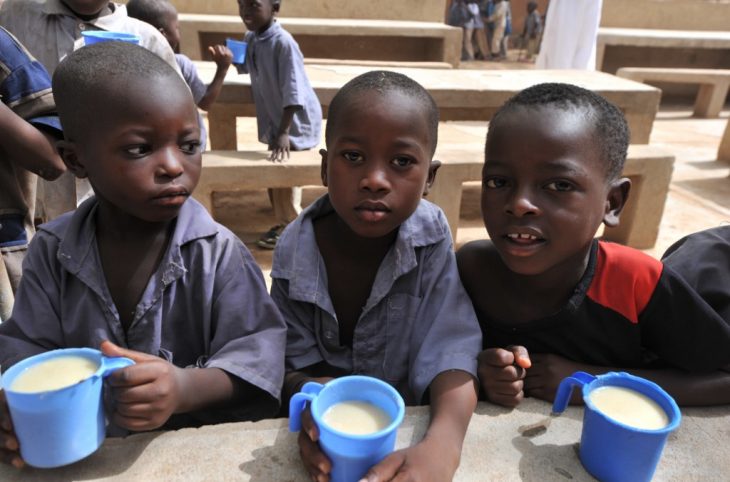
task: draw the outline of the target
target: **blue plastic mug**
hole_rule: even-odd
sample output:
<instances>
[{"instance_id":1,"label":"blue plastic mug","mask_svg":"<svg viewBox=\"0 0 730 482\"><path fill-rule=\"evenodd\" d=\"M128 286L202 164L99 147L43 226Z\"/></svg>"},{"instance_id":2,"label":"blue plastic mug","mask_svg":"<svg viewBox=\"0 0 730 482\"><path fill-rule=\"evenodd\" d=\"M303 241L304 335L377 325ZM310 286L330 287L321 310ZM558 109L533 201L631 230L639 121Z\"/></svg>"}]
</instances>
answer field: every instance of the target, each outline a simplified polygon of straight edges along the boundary
<instances>
[{"instance_id":1,"label":"blue plastic mug","mask_svg":"<svg viewBox=\"0 0 730 482\"><path fill-rule=\"evenodd\" d=\"M105 357L98 350L87 348L71 348L54 350L30 357L16 364L3 374L2 382L15 432L20 446L20 455L29 465L39 468L51 468L70 464L86 457L98 449L105 437L106 426L102 395L103 379L115 370L134 364L132 360L122 357ZM99 366L92 375L76 384L55 390L35 393L14 392L11 388L15 379L33 365L50 359L65 356L80 356L91 360Z\"/></svg>"},{"instance_id":2,"label":"blue plastic mug","mask_svg":"<svg viewBox=\"0 0 730 482\"><path fill-rule=\"evenodd\" d=\"M237 40L230 38L226 38L226 45L231 51L233 55L232 59L232 63L237 64L244 64L245 62L247 47L247 42Z\"/></svg>"},{"instance_id":3,"label":"blue plastic mug","mask_svg":"<svg viewBox=\"0 0 730 482\"><path fill-rule=\"evenodd\" d=\"M122 32L117 32L98 30L89 30L80 32L84 39L84 45L89 45L101 42L110 41L122 41L137 44L140 42L140 37L136 35Z\"/></svg>"},{"instance_id":4,"label":"blue plastic mug","mask_svg":"<svg viewBox=\"0 0 730 482\"><path fill-rule=\"evenodd\" d=\"M291 431L299 431L301 427L301 414L307 402L311 402L310 407L313 418L319 430L319 445L332 463L331 482L351 482L360 480L370 468L384 459L394 449L397 429L402 422L405 411L404 401L398 392L390 385L373 377L354 375L335 379L324 385L312 382L305 383L300 392L292 397L289 407L290 420L289 425ZM330 427L323 420L323 415L328 408L337 403L345 401L360 401L370 403L383 410L391 418L391 423L381 431L365 435L349 434Z\"/></svg>"},{"instance_id":5,"label":"blue plastic mug","mask_svg":"<svg viewBox=\"0 0 730 482\"><path fill-rule=\"evenodd\" d=\"M581 387L585 407L579 455L582 464L590 474L602 481L648 481L652 478L669 434L679 426L681 419L679 408L673 398L660 387L651 381L623 372L611 372L597 377L580 371L564 379L559 386L553 406L553 413L560 413L565 410L569 402L573 388L577 386ZM598 410L593 403L590 396L592 391L605 386L623 387L634 390L648 397L655 402L666 412L668 423L665 427L655 430L648 430L629 426L609 417Z\"/></svg>"}]
</instances>

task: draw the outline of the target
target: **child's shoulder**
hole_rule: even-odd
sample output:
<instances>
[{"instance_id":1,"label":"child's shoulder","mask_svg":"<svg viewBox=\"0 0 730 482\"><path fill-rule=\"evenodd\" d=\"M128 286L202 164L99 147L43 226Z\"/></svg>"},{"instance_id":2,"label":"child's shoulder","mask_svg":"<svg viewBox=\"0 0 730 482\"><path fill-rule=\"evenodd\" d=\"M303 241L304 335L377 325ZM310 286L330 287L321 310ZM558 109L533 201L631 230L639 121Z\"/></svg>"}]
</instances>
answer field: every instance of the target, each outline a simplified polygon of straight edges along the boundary
<instances>
[{"instance_id":1,"label":"child's shoulder","mask_svg":"<svg viewBox=\"0 0 730 482\"><path fill-rule=\"evenodd\" d=\"M456 255L457 264L462 281L466 284L471 284L475 282L479 282L484 277L484 273L490 271L494 273L497 266L501 265L501 259L491 240L485 239L472 241L465 244L457 250Z\"/></svg>"},{"instance_id":2,"label":"child's shoulder","mask_svg":"<svg viewBox=\"0 0 730 482\"><path fill-rule=\"evenodd\" d=\"M663 267L662 262L634 248L610 242L599 241L598 245L597 266L596 270L603 277L617 280L631 278L637 280L644 280L650 284L655 284L661 274Z\"/></svg>"}]
</instances>

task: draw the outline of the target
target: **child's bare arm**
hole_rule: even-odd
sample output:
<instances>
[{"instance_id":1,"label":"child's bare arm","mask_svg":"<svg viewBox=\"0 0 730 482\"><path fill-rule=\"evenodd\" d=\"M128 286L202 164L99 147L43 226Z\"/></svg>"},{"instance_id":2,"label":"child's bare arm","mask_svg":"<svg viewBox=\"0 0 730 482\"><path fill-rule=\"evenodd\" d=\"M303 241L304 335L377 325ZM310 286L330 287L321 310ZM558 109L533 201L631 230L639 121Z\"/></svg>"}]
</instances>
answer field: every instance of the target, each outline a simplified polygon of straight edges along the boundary
<instances>
[{"instance_id":1,"label":"child's bare arm","mask_svg":"<svg viewBox=\"0 0 730 482\"><path fill-rule=\"evenodd\" d=\"M179 368L156 356L121 348L107 341L100 346L106 356L124 356L136 361L135 365L114 372L109 378L116 404L112 418L115 423L130 430L139 431L159 428L175 413L186 413L217 405L225 406L231 403L236 392L233 379L223 370L216 368Z\"/></svg>"},{"instance_id":2,"label":"child's bare arm","mask_svg":"<svg viewBox=\"0 0 730 482\"><path fill-rule=\"evenodd\" d=\"M50 180L55 179L65 171L65 165L56 150L55 145L56 139L38 129L20 117L4 104L0 102L0 146L5 155L13 162L25 169L39 175L45 179Z\"/></svg>"},{"instance_id":3,"label":"child's bare arm","mask_svg":"<svg viewBox=\"0 0 730 482\"><path fill-rule=\"evenodd\" d=\"M13 465L17 468L23 467L24 463L19 454L19 446L12 427L12 424L4 391L0 390L0 462Z\"/></svg>"},{"instance_id":4,"label":"child's bare arm","mask_svg":"<svg viewBox=\"0 0 730 482\"><path fill-rule=\"evenodd\" d=\"M276 162L283 162L284 160L289 158L290 145L289 136L289 131L295 113L301 106L286 106L284 110L276 138L270 147L272 152L270 158L271 161Z\"/></svg>"},{"instance_id":5,"label":"child's bare arm","mask_svg":"<svg viewBox=\"0 0 730 482\"><path fill-rule=\"evenodd\" d=\"M481 387L490 402L509 407L517 406L522 400L524 396L524 379L531 365L531 361L526 348L519 346L510 346L505 349L499 348L488 349L481 352L478 359L478 371Z\"/></svg>"},{"instance_id":6,"label":"child's bare arm","mask_svg":"<svg viewBox=\"0 0 730 482\"><path fill-rule=\"evenodd\" d=\"M550 354L532 354L533 365L525 379L525 393L530 396L553 402L560 381L576 371L583 371L595 375L599 375L611 371L623 371L655 382L671 395L680 406L704 406L726 404L730 403L730 366L707 373L694 373L674 368L652 369L631 369L616 367L606 367L576 363L556 355ZM573 403L579 403L581 398L574 393Z\"/></svg>"},{"instance_id":7,"label":"child's bare arm","mask_svg":"<svg viewBox=\"0 0 730 482\"><path fill-rule=\"evenodd\" d=\"M431 411L431 422L423 440L414 446L395 452L369 470L364 480L371 482L387 481L397 476L399 480L440 481L451 480L459 465L462 447L470 419L477 403L476 380L466 372L457 370L440 373L430 385Z\"/></svg>"},{"instance_id":8,"label":"child's bare arm","mask_svg":"<svg viewBox=\"0 0 730 482\"><path fill-rule=\"evenodd\" d=\"M215 101L220 93L227 73L232 62L232 52L224 45L217 45L207 47L217 67L213 80L208 84L206 92L197 105L201 109L207 111Z\"/></svg>"}]
</instances>

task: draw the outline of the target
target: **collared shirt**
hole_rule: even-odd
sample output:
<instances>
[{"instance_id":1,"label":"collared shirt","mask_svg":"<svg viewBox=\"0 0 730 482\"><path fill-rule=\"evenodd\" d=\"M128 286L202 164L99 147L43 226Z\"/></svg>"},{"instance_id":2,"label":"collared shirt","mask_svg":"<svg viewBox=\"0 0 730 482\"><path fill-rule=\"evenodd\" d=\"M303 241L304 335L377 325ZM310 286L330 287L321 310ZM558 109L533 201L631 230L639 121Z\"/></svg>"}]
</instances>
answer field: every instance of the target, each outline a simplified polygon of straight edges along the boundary
<instances>
[{"instance_id":1,"label":"collared shirt","mask_svg":"<svg viewBox=\"0 0 730 482\"><path fill-rule=\"evenodd\" d=\"M59 0L5 0L0 8L0 24L15 35L26 47L46 68L52 74L60 61L67 55L84 44L80 33L84 30L99 30L114 31L134 34L140 37L140 45L160 56L179 73L172 49L162 34L149 24L127 16L126 6L109 2L110 14L87 20L80 19Z\"/></svg>"},{"instance_id":2,"label":"collared shirt","mask_svg":"<svg viewBox=\"0 0 730 482\"><path fill-rule=\"evenodd\" d=\"M214 221L197 201L189 198L181 209L166 252L157 269L152 275L137 306L132 323L125 332L106 282L98 251L95 230L96 198L91 198L83 203L78 209L42 226L30 246L12 317L0 325L0 363L4 369L31 355L62 347L98 347L105 338L120 346L161 357L179 367L216 367L259 388L278 401L284 373L285 326L280 314L267 292L262 273L243 243L231 232Z\"/></svg>"},{"instance_id":3,"label":"collared shirt","mask_svg":"<svg viewBox=\"0 0 730 482\"><path fill-rule=\"evenodd\" d=\"M49 75L40 63L8 32L0 26L0 100L18 115L33 124L58 129L60 134L60 125L56 116ZM34 231L33 222L33 210L35 203L36 175L18 166L6 159L0 157L0 249L6 251L25 249Z\"/></svg>"},{"instance_id":4,"label":"collared shirt","mask_svg":"<svg viewBox=\"0 0 730 482\"><path fill-rule=\"evenodd\" d=\"M436 375L449 370L463 370L476 377L477 356L481 348L481 332L471 303L459 278L448 225L441 209L425 200L421 201L416 211L400 226L397 238L379 267L368 299L355 328L352 348L340 345L337 319L329 293L326 268L314 236L313 220L334 210L326 194L303 211L299 217L287 227L277 243L272 270L272 296L282 312L288 328L286 358L287 370L298 370L322 361L351 373L370 375L387 381L399 391L409 405L422 403L425 392Z\"/></svg>"},{"instance_id":5,"label":"collared shirt","mask_svg":"<svg viewBox=\"0 0 730 482\"><path fill-rule=\"evenodd\" d=\"M247 32L244 39L248 43L245 63L237 66L239 73L249 73L256 110L259 141L270 145L276 139L284 109L289 106L297 106L289 132L289 138L292 150L301 150L313 148L320 144L321 136L322 111L320 103L311 85L304 69L303 56L294 38L275 21L267 30L260 35L254 32Z\"/></svg>"},{"instance_id":6,"label":"collared shirt","mask_svg":"<svg viewBox=\"0 0 730 482\"><path fill-rule=\"evenodd\" d=\"M194 63L185 54L175 54L175 58L184 79L190 89L194 99L196 106L205 95L208 87L200 78ZM201 151L205 151L207 142L207 132L205 123L199 110L196 109L200 129Z\"/></svg>"}]
</instances>

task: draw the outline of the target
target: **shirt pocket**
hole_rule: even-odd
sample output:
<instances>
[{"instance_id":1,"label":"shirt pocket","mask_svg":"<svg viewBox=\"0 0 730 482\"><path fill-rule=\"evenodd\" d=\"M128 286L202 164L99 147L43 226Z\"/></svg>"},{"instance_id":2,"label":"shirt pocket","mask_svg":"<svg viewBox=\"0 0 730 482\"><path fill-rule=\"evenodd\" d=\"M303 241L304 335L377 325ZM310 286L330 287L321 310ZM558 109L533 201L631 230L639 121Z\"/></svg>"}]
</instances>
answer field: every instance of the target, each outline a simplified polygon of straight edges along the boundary
<instances>
[{"instance_id":1,"label":"shirt pocket","mask_svg":"<svg viewBox=\"0 0 730 482\"><path fill-rule=\"evenodd\" d=\"M409 373L412 347L412 339L416 328L414 319L421 302L420 297L402 293L398 293L388 296L386 307L386 328L385 351L383 370L386 380L398 386L403 385L407 386Z\"/></svg>"}]
</instances>

